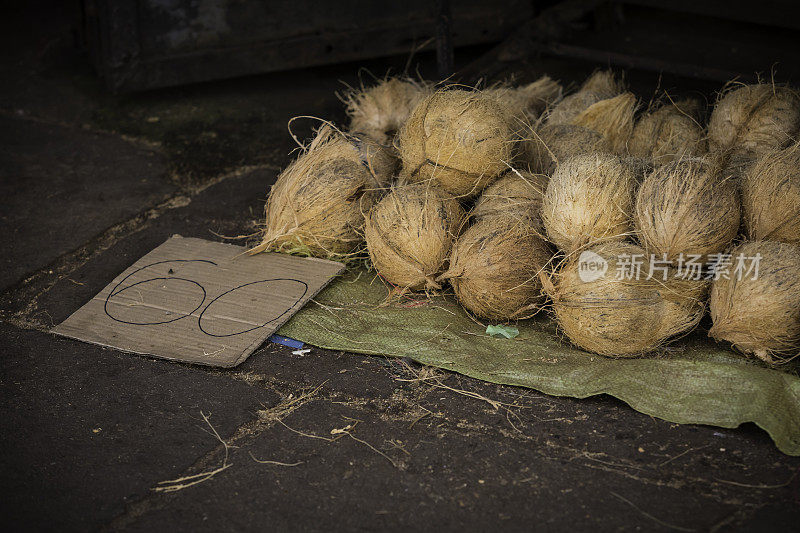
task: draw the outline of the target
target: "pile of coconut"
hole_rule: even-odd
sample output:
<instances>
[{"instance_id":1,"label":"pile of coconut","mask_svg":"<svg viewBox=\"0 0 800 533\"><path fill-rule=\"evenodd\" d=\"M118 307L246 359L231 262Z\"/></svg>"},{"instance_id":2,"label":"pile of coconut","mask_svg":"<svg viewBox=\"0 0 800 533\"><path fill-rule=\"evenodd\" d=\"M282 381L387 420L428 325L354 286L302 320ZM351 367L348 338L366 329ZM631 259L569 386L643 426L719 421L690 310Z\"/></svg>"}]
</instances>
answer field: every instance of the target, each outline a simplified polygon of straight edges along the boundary
<instances>
[{"instance_id":1,"label":"pile of coconut","mask_svg":"<svg viewBox=\"0 0 800 533\"><path fill-rule=\"evenodd\" d=\"M570 93L547 75L527 85L502 84L480 90L456 86L439 87L411 79L387 78L343 94L350 123L342 129L327 123L277 179L269 195L261 244L252 249L314 256L343 261L368 257L369 263L394 294L412 291L451 293L476 320L506 322L528 319L544 310L554 317L567 340L584 350L611 357L633 357L657 351L701 325L713 339L774 364L800 354L800 96L793 89L771 83L726 85L710 111L696 98L674 99L666 92L648 106L642 106L617 73L598 70Z\"/></svg>"}]
</instances>

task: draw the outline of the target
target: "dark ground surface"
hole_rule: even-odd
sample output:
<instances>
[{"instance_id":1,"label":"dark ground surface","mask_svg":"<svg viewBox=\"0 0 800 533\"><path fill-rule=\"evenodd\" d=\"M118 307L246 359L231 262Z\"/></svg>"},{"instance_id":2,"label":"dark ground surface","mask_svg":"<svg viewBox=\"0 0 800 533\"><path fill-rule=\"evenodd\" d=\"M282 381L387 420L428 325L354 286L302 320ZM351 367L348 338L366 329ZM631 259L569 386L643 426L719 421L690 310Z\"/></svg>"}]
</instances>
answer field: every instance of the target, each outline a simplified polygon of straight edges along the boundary
<instances>
[{"instance_id":1,"label":"dark ground surface","mask_svg":"<svg viewBox=\"0 0 800 533\"><path fill-rule=\"evenodd\" d=\"M148 359L53 336L46 331L81 306L127 266L173 234L206 238L253 233L268 187L294 148L285 128L289 118L300 113L341 120L344 114L333 92L357 80L358 65L320 68L120 97L107 95L72 46L67 24L51 22L38 27L6 17L0 76L0 172L2 271L0 278L0 397L0 511L5 530L401 530L625 530L661 531L796 530L800 521L800 460L780 454L765 433L750 425L735 430L673 424L638 413L613 398L565 399L442 373L442 384L518 406L496 410L487 402L413 380L422 369L398 361L314 349L305 356L292 355L290 349L267 343L235 370L221 371ZM545 71L566 82L579 80L595 66L551 60L535 65L518 65L523 79ZM157 491L161 482L215 470L230 465L205 481L176 492ZM645 100L659 81L657 74L630 72L629 81ZM709 96L716 87L664 77L662 87L685 87ZM405 57L366 65L376 73L405 64Z\"/></svg>"}]
</instances>

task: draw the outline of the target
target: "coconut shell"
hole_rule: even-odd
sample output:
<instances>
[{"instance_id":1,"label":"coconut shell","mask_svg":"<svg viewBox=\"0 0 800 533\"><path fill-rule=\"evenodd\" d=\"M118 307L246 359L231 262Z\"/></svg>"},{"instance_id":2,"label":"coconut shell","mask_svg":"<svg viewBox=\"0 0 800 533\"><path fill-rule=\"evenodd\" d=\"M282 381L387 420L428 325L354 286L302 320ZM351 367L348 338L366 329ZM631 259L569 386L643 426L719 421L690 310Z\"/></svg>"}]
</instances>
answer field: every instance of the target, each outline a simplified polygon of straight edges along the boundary
<instances>
[{"instance_id":1,"label":"coconut shell","mask_svg":"<svg viewBox=\"0 0 800 533\"><path fill-rule=\"evenodd\" d=\"M550 240L567 253L608 240L622 240L632 233L631 219L634 207L634 194L636 179L634 171L617 156L610 154L595 153L576 156L567 159L557 167L550 180L543 201L542 214L543 222Z\"/></svg>"},{"instance_id":2,"label":"coconut shell","mask_svg":"<svg viewBox=\"0 0 800 533\"><path fill-rule=\"evenodd\" d=\"M477 316L494 320L508 320L524 318L536 313L544 302L539 273L545 269L553 255L552 249L546 242L531 231L528 224L506 217L494 219L484 219L475 223L460 236L454 245L450 260L450 269L438 279L449 280L460 303Z\"/></svg>"},{"instance_id":3,"label":"coconut shell","mask_svg":"<svg viewBox=\"0 0 800 533\"><path fill-rule=\"evenodd\" d=\"M671 261L678 261L681 256L699 255L706 262L709 255L723 252L738 234L741 217L740 201L736 181L722 173L718 160L711 158L681 159L657 168L644 181L638 190L634 220L637 234L642 245L648 252Z\"/></svg>"},{"instance_id":4,"label":"coconut shell","mask_svg":"<svg viewBox=\"0 0 800 533\"><path fill-rule=\"evenodd\" d=\"M371 152L365 144L325 126L302 154L280 174L272 188L265 209L266 220L261 244L252 249L251 253L272 251L344 260L363 243L363 213L368 211L380 196L380 179L374 172L382 165L380 155Z\"/></svg>"},{"instance_id":5,"label":"coconut shell","mask_svg":"<svg viewBox=\"0 0 800 533\"><path fill-rule=\"evenodd\" d=\"M465 197L475 196L502 173L506 171L511 160L516 131L513 127L514 120L496 98L479 93L461 90L445 90L434 93L418 105L399 134L398 142L403 164L401 179L406 182L436 181L443 190L454 196Z\"/></svg>"},{"instance_id":6,"label":"coconut shell","mask_svg":"<svg viewBox=\"0 0 800 533\"><path fill-rule=\"evenodd\" d=\"M700 321L704 313L704 305L697 297L705 282L662 281L657 277L646 279L650 268L645 250L633 244L622 242L608 242L571 257L554 276L552 284L546 280L545 287L553 301L554 313L560 327L572 342L583 349L610 357L633 357L653 351L674 337L692 330ZM616 276L623 258L636 256L642 261L641 276L621 279ZM587 275L586 264L605 265L605 274L597 276L603 271L597 269L594 276Z\"/></svg>"},{"instance_id":7,"label":"coconut shell","mask_svg":"<svg viewBox=\"0 0 800 533\"><path fill-rule=\"evenodd\" d=\"M485 190L477 200L470 214L475 222L483 220L493 220L504 217L508 217L529 226L540 236L544 235L544 229L541 217L541 211L544 193L550 178L541 174L534 174L522 171L514 171L497 180Z\"/></svg>"},{"instance_id":8,"label":"coconut shell","mask_svg":"<svg viewBox=\"0 0 800 533\"><path fill-rule=\"evenodd\" d=\"M800 131L800 97L797 92L790 88L771 84L754 84L741 86L723 94L716 104L709 121L708 128L709 150L757 155L767 151L784 148L793 142Z\"/></svg>"},{"instance_id":9,"label":"coconut shell","mask_svg":"<svg viewBox=\"0 0 800 533\"><path fill-rule=\"evenodd\" d=\"M560 84L545 75L532 83L518 87L500 86L492 87L484 91L485 95L494 97L507 108L507 112L512 115L519 115L531 121L536 120L546 108L561 97L562 89Z\"/></svg>"},{"instance_id":10,"label":"coconut shell","mask_svg":"<svg viewBox=\"0 0 800 533\"><path fill-rule=\"evenodd\" d=\"M608 70L594 72L584 83L578 91L565 97L548 111L546 115L546 122L553 125L560 124L571 124L577 116L594 104L605 99L613 98L624 91L624 85L615 79L613 72Z\"/></svg>"},{"instance_id":11,"label":"coconut shell","mask_svg":"<svg viewBox=\"0 0 800 533\"><path fill-rule=\"evenodd\" d=\"M748 237L752 240L768 240L784 242L800 245L800 145L796 145L781 151L769 152L750 166L744 174L741 185L743 216Z\"/></svg>"},{"instance_id":12,"label":"coconut shell","mask_svg":"<svg viewBox=\"0 0 800 533\"><path fill-rule=\"evenodd\" d=\"M706 152L706 143L704 130L699 121L700 104L698 100L688 99L664 105L654 111L644 114L635 125L629 144L630 155L650 160L656 165L668 163L676 159L699 156Z\"/></svg>"},{"instance_id":13,"label":"coconut shell","mask_svg":"<svg viewBox=\"0 0 800 533\"><path fill-rule=\"evenodd\" d=\"M464 222L465 214L459 202L427 183L396 186L372 209L366 218L365 237L370 258L373 265L384 280L403 289L413 290L441 288L435 279L444 269L453 244Z\"/></svg>"},{"instance_id":14,"label":"coconut shell","mask_svg":"<svg viewBox=\"0 0 800 533\"><path fill-rule=\"evenodd\" d=\"M423 84L410 79L388 78L381 81L373 87L350 90L343 97L350 120L349 131L355 134L361 134L384 146L391 146L396 135L405 123L415 107L428 93L427 87Z\"/></svg>"},{"instance_id":15,"label":"coconut shell","mask_svg":"<svg viewBox=\"0 0 800 533\"><path fill-rule=\"evenodd\" d=\"M765 361L772 363L800 353L800 248L795 245L770 241L754 241L744 243L731 250L733 265L728 279L721 277L713 282L710 300L710 309L713 325L708 334L716 340L729 342L736 348L746 353L753 354ZM760 255L756 280L750 272L740 276L733 273L739 257L753 258Z\"/></svg>"},{"instance_id":16,"label":"coconut shell","mask_svg":"<svg viewBox=\"0 0 800 533\"><path fill-rule=\"evenodd\" d=\"M527 163L533 172L551 175L558 163L571 156L597 152L611 152L611 147L607 140L599 133L584 127L568 124L547 124L532 131L521 143L521 160Z\"/></svg>"}]
</instances>

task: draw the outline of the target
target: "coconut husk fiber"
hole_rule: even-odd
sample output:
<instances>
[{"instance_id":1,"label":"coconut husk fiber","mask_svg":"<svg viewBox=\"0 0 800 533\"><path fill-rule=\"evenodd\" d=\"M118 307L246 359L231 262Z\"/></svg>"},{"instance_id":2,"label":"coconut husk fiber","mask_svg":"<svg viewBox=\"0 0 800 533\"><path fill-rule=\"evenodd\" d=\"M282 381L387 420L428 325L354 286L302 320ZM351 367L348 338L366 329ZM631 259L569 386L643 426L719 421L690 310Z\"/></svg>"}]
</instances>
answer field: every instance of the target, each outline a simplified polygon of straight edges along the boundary
<instances>
[{"instance_id":1,"label":"coconut husk fiber","mask_svg":"<svg viewBox=\"0 0 800 533\"><path fill-rule=\"evenodd\" d=\"M796 140L800 127L800 96L793 88L767 83L760 83L751 85L731 85L730 90L721 94L711 115L708 126L709 151L729 151L735 154L757 155L767 151L784 148Z\"/></svg>"},{"instance_id":2,"label":"coconut husk fiber","mask_svg":"<svg viewBox=\"0 0 800 533\"><path fill-rule=\"evenodd\" d=\"M568 158L557 167L550 180L543 200L542 213L543 222L550 240L563 250L570 253L607 240L622 240L632 234L632 217L634 206L636 176L632 168L616 155L604 153L591 153Z\"/></svg>"},{"instance_id":3,"label":"coconut husk fiber","mask_svg":"<svg viewBox=\"0 0 800 533\"><path fill-rule=\"evenodd\" d=\"M363 135L384 146L392 146L395 137L419 102L429 93L429 89L424 83L409 79L393 77L380 80L375 86L349 90L341 97L346 105L346 111L350 121L348 128L350 132Z\"/></svg>"},{"instance_id":4,"label":"coconut husk fiber","mask_svg":"<svg viewBox=\"0 0 800 533\"><path fill-rule=\"evenodd\" d=\"M520 115L530 121L535 121L547 107L555 102L561 97L562 87L558 82L545 75L531 83L516 87L505 85L500 85L488 88L483 93L494 98L507 108L508 113L515 115Z\"/></svg>"},{"instance_id":5,"label":"coconut husk fiber","mask_svg":"<svg viewBox=\"0 0 800 533\"><path fill-rule=\"evenodd\" d=\"M251 249L251 253L273 251L341 260L346 259L363 243L363 214L368 211L381 195L385 162L381 151L372 152L369 143L341 133L326 125L321 128L314 139L288 167L281 172L271 190L265 208L265 223L261 244Z\"/></svg>"},{"instance_id":6,"label":"coconut husk fiber","mask_svg":"<svg viewBox=\"0 0 800 533\"><path fill-rule=\"evenodd\" d=\"M599 133L588 128L569 124L548 124L538 127L532 128L520 144L520 158L522 162L527 164L531 170L536 173L551 175L558 163L571 156L597 152L611 152L611 147L607 140Z\"/></svg>"},{"instance_id":7,"label":"coconut husk fiber","mask_svg":"<svg viewBox=\"0 0 800 533\"><path fill-rule=\"evenodd\" d=\"M444 191L454 196L469 197L477 195L491 182L508 169L513 154L516 134L513 118L496 99L478 92L454 89L439 91L429 96L417 106L399 134L398 143L403 165L401 181L410 183L434 180Z\"/></svg>"},{"instance_id":8,"label":"coconut husk fiber","mask_svg":"<svg viewBox=\"0 0 800 533\"><path fill-rule=\"evenodd\" d=\"M437 280L450 282L459 301L467 310L482 318L504 321L525 318L537 313L545 301L539 275L548 265L553 255L553 251L548 243L534 233L527 222L501 216L496 218L486 218L476 222L459 237L453 247L448 270Z\"/></svg>"},{"instance_id":9,"label":"coconut husk fiber","mask_svg":"<svg viewBox=\"0 0 800 533\"><path fill-rule=\"evenodd\" d=\"M743 215L744 223L748 237L752 240L768 240L784 242L800 245L800 145L796 144L786 149L767 153L757 160L744 172L741 187Z\"/></svg>"},{"instance_id":10,"label":"coconut husk fiber","mask_svg":"<svg viewBox=\"0 0 800 533\"><path fill-rule=\"evenodd\" d=\"M660 165L685 157L695 157L703 154L708 150L704 130L700 122L701 105L698 99L685 99L665 104L642 116L636 123L628 147L631 155L652 161L654 165Z\"/></svg>"},{"instance_id":11,"label":"coconut husk fiber","mask_svg":"<svg viewBox=\"0 0 800 533\"><path fill-rule=\"evenodd\" d=\"M593 73L582 85L577 92L567 96L547 111L545 120L549 124L571 124L577 116L594 104L602 100L615 97L625 90L623 82L617 80L612 70L601 70Z\"/></svg>"},{"instance_id":12,"label":"coconut husk fiber","mask_svg":"<svg viewBox=\"0 0 800 533\"><path fill-rule=\"evenodd\" d=\"M649 279L650 265L645 251L636 245L625 242L608 242L570 257L554 275L552 281L543 278L545 288L552 300L554 313L560 328L574 344L583 349L609 357L634 357L656 350L672 338L692 330L702 318L705 308L697 296L702 290L702 282L688 283L682 280L678 284L671 277L665 282L656 276ZM636 256L642 261L640 276L617 276L622 259ZM606 265L605 273L597 277L582 277L580 268L586 268L587 260Z\"/></svg>"},{"instance_id":13,"label":"coconut husk fiber","mask_svg":"<svg viewBox=\"0 0 800 533\"><path fill-rule=\"evenodd\" d=\"M623 161L633 172L636 180L637 186L643 182L646 177L654 170L654 167L651 160L643 158L631 156L621 158Z\"/></svg>"},{"instance_id":14,"label":"coconut husk fiber","mask_svg":"<svg viewBox=\"0 0 800 533\"><path fill-rule=\"evenodd\" d=\"M575 117L570 123L577 126L581 126L600 133L607 141L612 151L621 154L627 154L627 145L634 130L634 117L637 105L635 96L631 93L627 92L611 98L598 101L590 106Z\"/></svg>"},{"instance_id":15,"label":"coconut husk fiber","mask_svg":"<svg viewBox=\"0 0 800 533\"><path fill-rule=\"evenodd\" d=\"M471 218L475 222L506 217L527 225L538 235L543 236L545 231L541 217L543 199L549 179L546 175L514 170L497 180L483 191L470 213Z\"/></svg>"},{"instance_id":16,"label":"coconut husk fiber","mask_svg":"<svg viewBox=\"0 0 800 533\"><path fill-rule=\"evenodd\" d=\"M741 218L741 209L737 183L724 172L718 157L681 159L655 169L640 186L637 195L634 221L637 235L642 245L648 252L673 262L694 255L699 256L702 262L709 261L709 255L723 252L738 234Z\"/></svg>"},{"instance_id":17,"label":"coconut husk fiber","mask_svg":"<svg viewBox=\"0 0 800 533\"><path fill-rule=\"evenodd\" d=\"M747 259L759 256L757 276L750 274L721 277L713 282L710 300L710 309L713 325L708 334L716 340L730 343L736 348L770 363L777 362L800 354L800 248L795 245L770 241L754 241L743 243L730 251L735 263L740 255Z\"/></svg>"},{"instance_id":18,"label":"coconut husk fiber","mask_svg":"<svg viewBox=\"0 0 800 533\"><path fill-rule=\"evenodd\" d=\"M430 290L442 288L435 278L445 269L453 243L459 234L465 221L465 213L459 202L428 182L395 186L367 215L365 226L365 239L372 264L384 280L404 290Z\"/></svg>"}]
</instances>

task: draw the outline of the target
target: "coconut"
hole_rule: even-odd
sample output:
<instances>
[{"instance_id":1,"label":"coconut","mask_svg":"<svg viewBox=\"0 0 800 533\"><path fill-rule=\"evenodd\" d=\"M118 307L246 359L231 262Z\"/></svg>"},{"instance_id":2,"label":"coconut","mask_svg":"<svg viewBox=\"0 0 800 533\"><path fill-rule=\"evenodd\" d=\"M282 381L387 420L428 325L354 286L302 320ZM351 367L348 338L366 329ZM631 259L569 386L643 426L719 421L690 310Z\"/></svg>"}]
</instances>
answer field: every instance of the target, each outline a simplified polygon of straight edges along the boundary
<instances>
[{"instance_id":1,"label":"coconut","mask_svg":"<svg viewBox=\"0 0 800 533\"><path fill-rule=\"evenodd\" d=\"M584 83L578 91L564 98L547 113L546 120L548 124L570 124L581 113L594 104L602 100L612 98L624 91L624 85L615 79L613 72L608 70L594 72Z\"/></svg>"},{"instance_id":2,"label":"coconut","mask_svg":"<svg viewBox=\"0 0 800 533\"><path fill-rule=\"evenodd\" d=\"M484 219L475 223L460 236L453 247L448 271L441 276L438 281L449 280L460 303L475 315L494 320L507 320L524 318L536 313L544 302L539 274L549 262L553 254L549 244L532 232L528 224L509 217L501 217L496 219Z\"/></svg>"},{"instance_id":3,"label":"coconut","mask_svg":"<svg viewBox=\"0 0 800 533\"><path fill-rule=\"evenodd\" d=\"M787 87L761 83L750 85L744 85L724 93L718 101L711 115L708 126L709 150L729 150L735 153L753 155L789 146L800 131L800 97L796 91Z\"/></svg>"},{"instance_id":4,"label":"coconut","mask_svg":"<svg viewBox=\"0 0 800 533\"><path fill-rule=\"evenodd\" d=\"M631 155L651 160L657 165L664 164L683 157L693 157L701 155L706 152L706 143L703 128L699 122L701 109L700 102L695 99L687 99L676 102L672 102L642 116L636 124L629 142L629 150Z\"/></svg>"},{"instance_id":5,"label":"coconut","mask_svg":"<svg viewBox=\"0 0 800 533\"><path fill-rule=\"evenodd\" d=\"M514 121L505 108L496 98L479 93L462 90L441 90L429 96L417 106L399 134L398 141L403 164L401 180L408 182L435 180L442 189L454 196L475 196L492 181L508 168L516 133L512 125Z\"/></svg>"},{"instance_id":6,"label":"coconut","mask_svg":"<svg viewBox=\"0 0 800 533\"><path fill-rule=\"evenodd\" d=\"M362 134L380 144L391 146L396 134L405 123L415 107L427 95L427 87L423 84L410 79L388 78L380 81L377 85L368 88L352 89L346 92L342 98L346 105L347 113L350 119L349 131L358 134Z\"/></svg>"},{"instance_id":7,"label":"coconut","mask_svg":"<svg viewBox=\"0 0 800 533\"><path fill-rule=\"evenodd\" d=\"M628 92L608 99L601 100L593 104L576 116L570 123L574 125L585 127L601 134L606 140L613 151L620 154L627 153L627 144L632 134L634 125L634 116L636 108L636 99L634 95Z\"/></svg>"},{"instance_id":8,"label":"coconut","mask_svg":"<svg viewBox=\"0 0 800 533\"><path fill-rule=\"evenodd\" d=\"M550 178L544 175L515 170L499 179L485 189L476 202L470 214L474 221L489 220L507 217L528 225L535 232L539 235L544 235L544 229L541 217L541 211L544 193Z\"/></svg>"},{"instance_id":9,"label":"coconut","mask_svg":"<svg viewBox=\"0 0 800 533\"><path fill-rule=\"evenodd\" d=\"M653 351L669 339L693 329L704 315L704 305L696 296L703 282L688 283L681 280L677 283L671 278L664 282L657 276L647 279L651 268L644 250L636 245L624 242L607 242L584 252L579 256L572 256L553 277L553 281L543 278L545 289L553 301L553 308L559 325L573 343L586 350L610 357L631 357ZM628 274L628 266L640 261L640 275L633 267Z\"/></svg>"},{"instance_id":10,"label":"coconut","mask_svg":"<svg viewBox=\"0 0 800 533\"><path fill-rule=\"evenodd\" d=\"M770 241L755 241L743 243L731 251L733 265L728 279L721 277L713 282L710 300L710 309L713 325L708 334L716 340L730 342L734 347L746 353L750 353L769 363L777 362L800 353L800 248L795 245ZM757 276L750 268L758 256ZM745 265L740 273L736 273L736 265L741 264Z\"/></svg>"},{"instance_id":11,"label":"coconut","mask_svg":"<svg viewBox=\"0 0 800 533\"><path fill-rule=\"evenodd\" d=\"M654 167L650 159L648 159L632 156L627 157L623 157L623 162L630 167L633 172L636 179L637 186L642 183L647 176L653 171Z\"/></svg>"},{"instance_id":12,"label":"coconut","mask_svg":"<svg viewBox=\"0 0 800 533\"><path fill-rule=\"evenodd\" d=\"M611 147L607 140L599 133L584 127L568 124L547 124L539 128L533 129L521 143L521 159L528 164L533 172L551 175L557 164L570 156L596 152L611 152Z\"/></svg>"},{"instance_id":13,"label":"coconut","mask_svg":"<svg viewBox=\"0 0 800 533\"><path fill-rule=\"evenodd\" d=\"M465 214L459 202L427 183L396 186L372 209L366 218L365 237L370 258L374 267L385 280L403 289L413 290L442 288L435 279L444 269L454 241L463 225Z\"/></svg>"},{"instance_id":14,"label":"coconut","mask_svg":"<svg viewBox=\"0 0 800 533\"><path fill-rule=\"evenodd\" d=\"M768 240L785 242L800 245L800 143L781 151L771 152L756 161L744 174L741 184L743 215L745 225L749 238L753 240Z\"/></svg>"},{"instance_id":15,"label":"coconut","mask_svg":"<svg viewBox=\"0 0 800 533\"><path fill-rule=\"evenodd\" d=\"M636 176L632 169L617 156L603 153L594 153L570 157L557 167L550 180L543 200L542 213L543 222L550 240L565 252L573 252L589 245L593 245L606 240L622 240L632 232L631 218L633 213Z\"/></svg>"},{"instance_id":16,"label":"coconut","mask_svg":"<svg viewBox=\"0 0 800 533\"><path fill-rule=\"evenodd\" d=\"M519 114L531 121L536 120L547 107L561 97L562 89L560 84L546 75L529 84L517 87L513 87L501 85L489 88L483 92L487 95L495 97L499 102L507 108L507 112L513 115Z\"/></svg>"},{"instance_id":17,"label":"coconut","mask_svg":"<svg viewBox=\"0 0 800 533\"><path fill-rule=\"evenodd\" d=\"M296 160L279 175L271 190L265 209L266 220L261 244L252 249L251 253L270 251L345 260L362 242L363 216L380 196L381 179L377 174L381 161L380 155L370 154L368 144L324 126Z\"/></svg>"},{"instance_id":18,"label":"coconut","mask_svg":"<svg viewBox=\"0 0 800 533\"><path fill-rule=\"evenodd\" d=\"M678 261L682 255L685 259L692 255L699 255L706 262L711 254L717 254L725 250L737 235L741 218L740 199L735 181L722 173L718 158L693 158L679 160L657 168L644 180L637 193L634 223L641 243L648 252L671 261Z\"/></svg>"}]
</instances>

